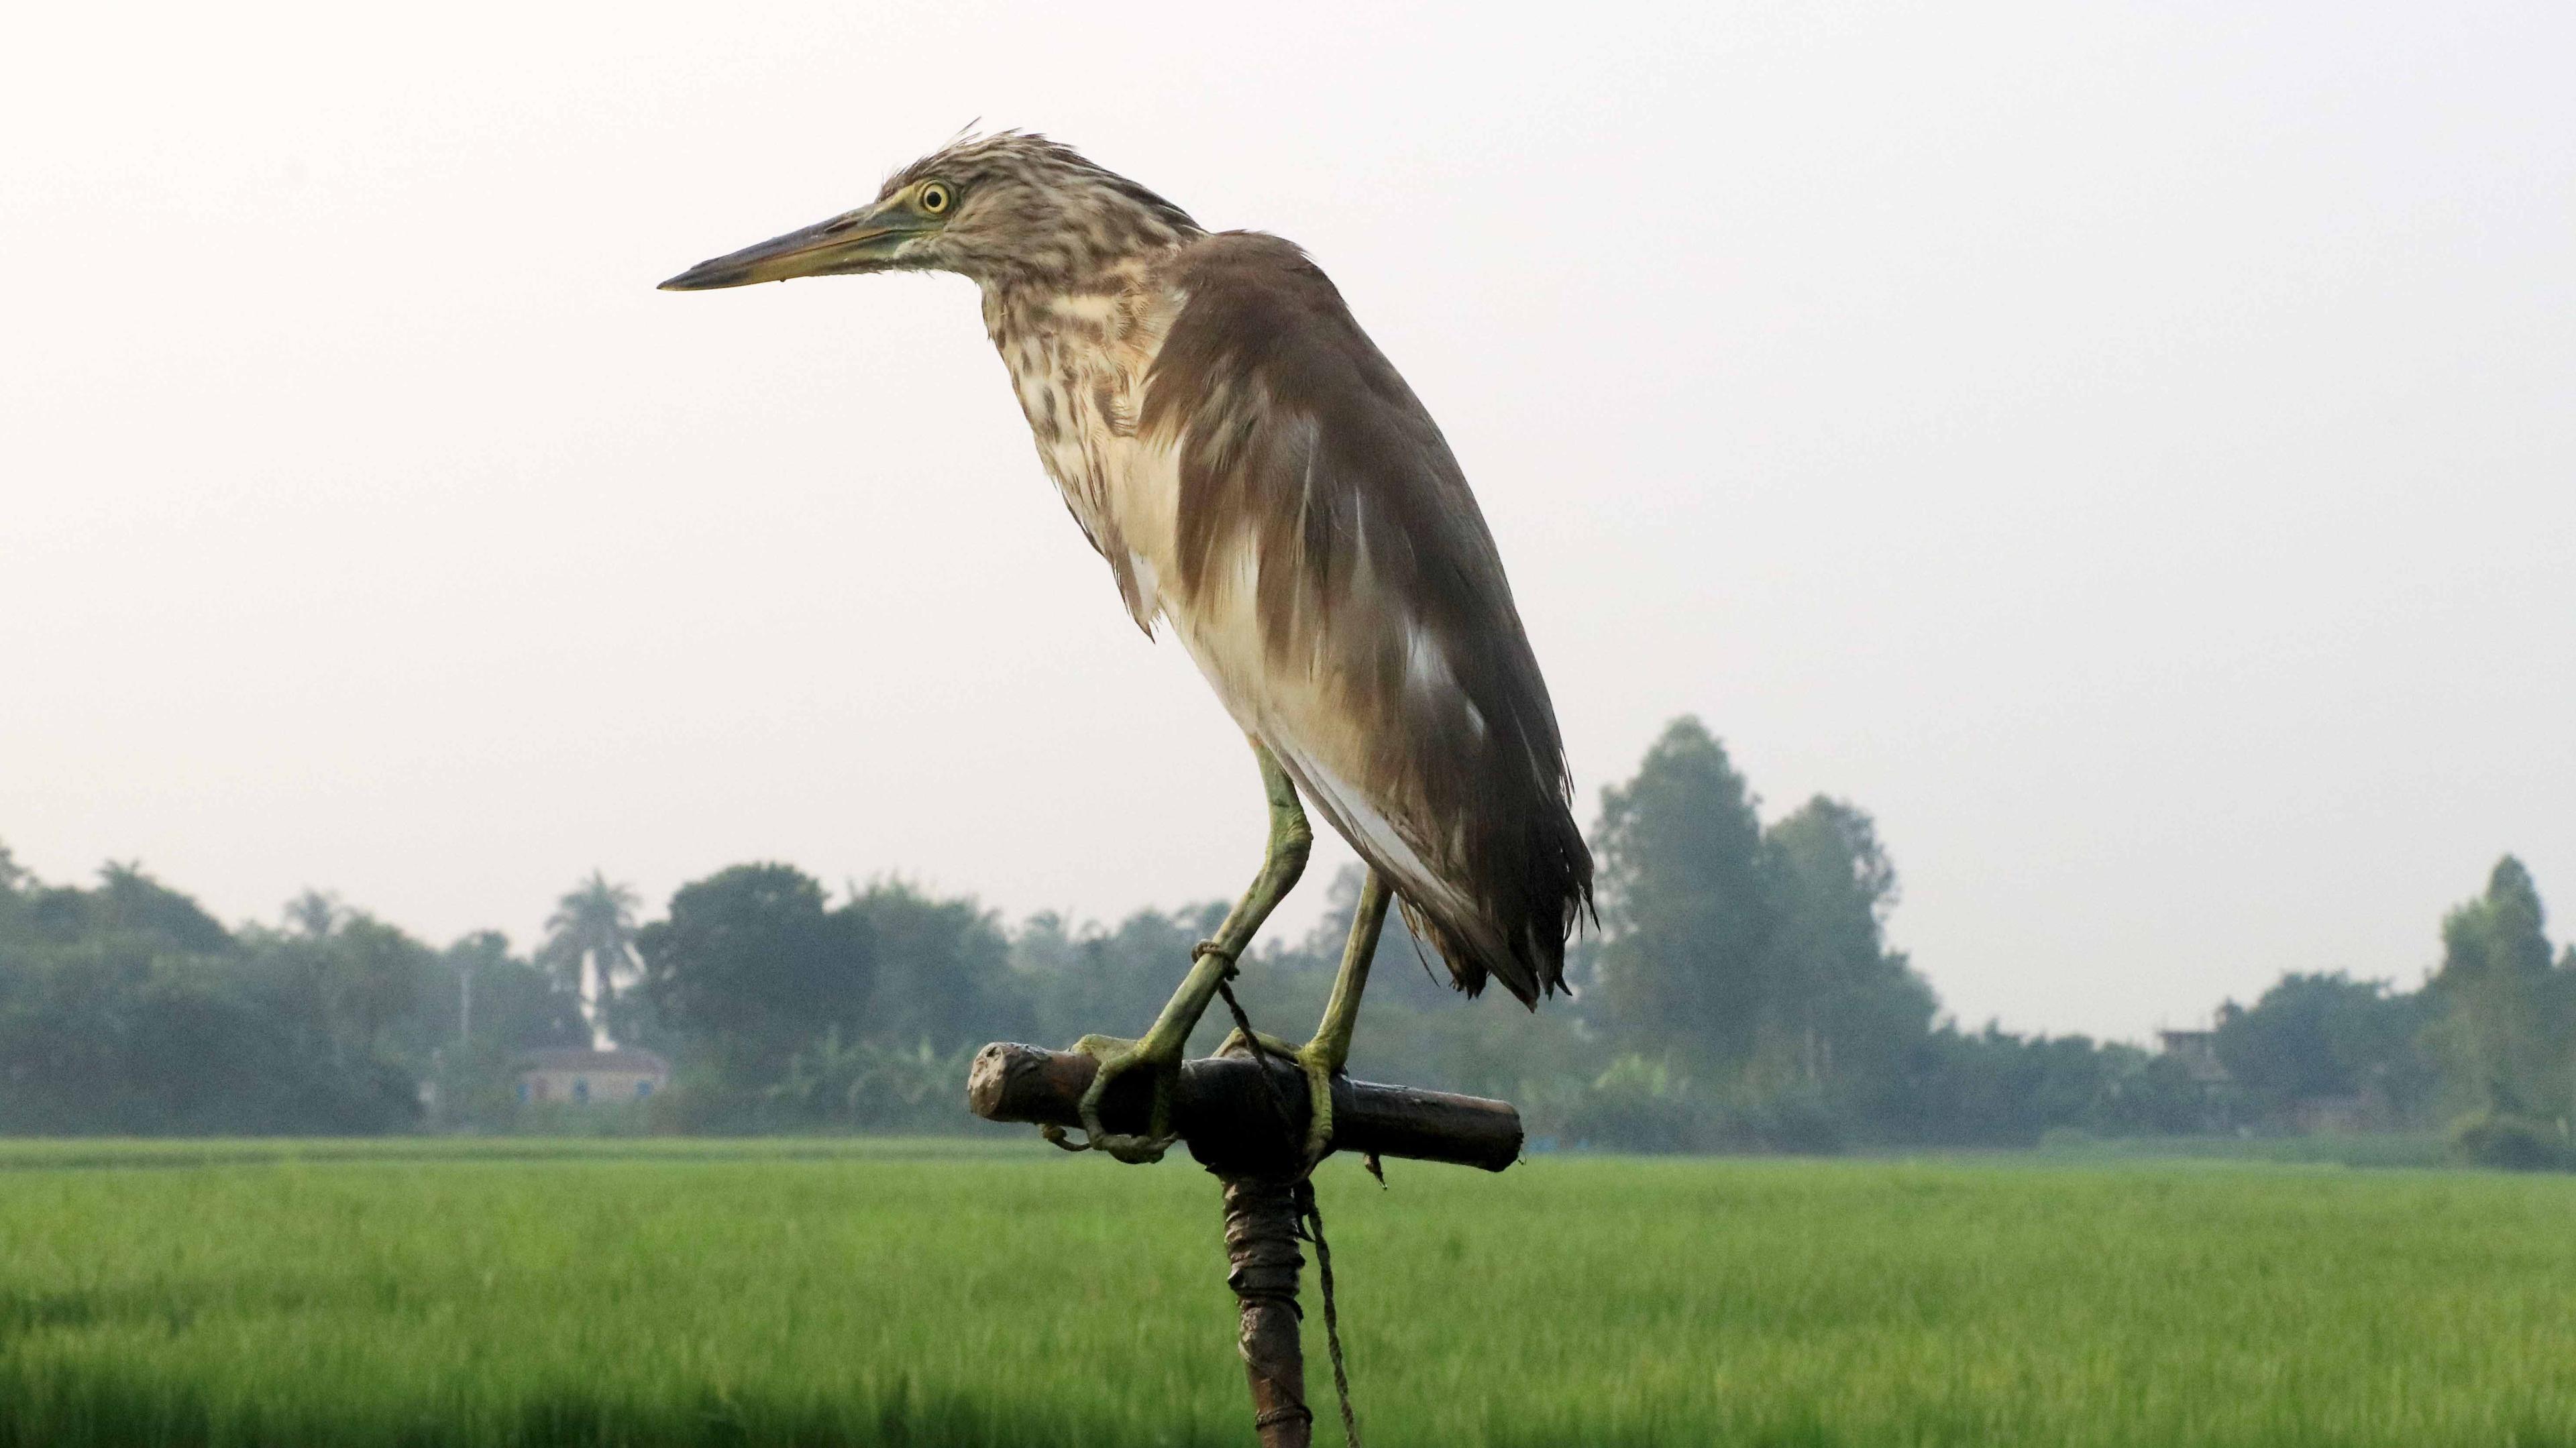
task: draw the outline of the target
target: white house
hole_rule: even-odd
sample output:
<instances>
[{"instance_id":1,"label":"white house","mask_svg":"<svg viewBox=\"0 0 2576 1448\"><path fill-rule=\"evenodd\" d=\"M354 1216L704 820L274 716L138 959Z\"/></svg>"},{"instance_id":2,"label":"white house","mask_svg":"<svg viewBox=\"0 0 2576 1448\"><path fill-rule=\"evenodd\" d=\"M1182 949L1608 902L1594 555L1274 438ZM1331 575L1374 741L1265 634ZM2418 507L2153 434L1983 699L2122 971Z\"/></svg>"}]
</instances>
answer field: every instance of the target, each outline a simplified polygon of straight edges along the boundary
<instances>
[{"instance_id":1,"label":"white house","mask_svg":"<svg viewBox=\"0 0 2576 1448\"><path fill-rule=\"evenodd\" d=\"M607 1049L578 1048L538 1050L527 1053L519 1061L517 1095L520 1102L564 1102L592 1104L644 1100L668 1085L670 1065L656 1053L636 1048L618 1047Z\"/></svg>"}]
</instances>

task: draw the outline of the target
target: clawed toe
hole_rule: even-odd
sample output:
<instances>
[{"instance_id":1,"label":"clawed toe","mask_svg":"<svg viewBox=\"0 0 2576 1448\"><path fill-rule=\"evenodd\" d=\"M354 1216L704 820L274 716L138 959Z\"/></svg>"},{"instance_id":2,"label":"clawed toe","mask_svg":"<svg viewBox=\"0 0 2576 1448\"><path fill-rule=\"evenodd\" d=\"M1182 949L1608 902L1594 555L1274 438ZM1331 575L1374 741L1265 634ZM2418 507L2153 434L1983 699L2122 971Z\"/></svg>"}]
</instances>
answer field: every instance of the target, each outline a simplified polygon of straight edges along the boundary
<instances>
[{"instance_id":1,"label":"clawed toe","mask_svg":"<svg viewBox=\"0 0 2576 1448\"><path fill-rule=\"evenodd\" d=\"M1295 1052L1295 1059L1306 1076L1310 1094L1309 1123L1303 1158L1304 1169L1309 1174L1330 1150L1333 1129L1332 1080L1340 1068L1325 1059L1311 1043Z\"/></svg>"},{"instance_id":2,"label":"clawed toe","mask_svg":"<svg viewBox=\"0 0 2576 1448\"><path fill-rule=\"evenodd\" d=\"M1168 1129L1172 1090L1178 1071L1178 1059L1148 1049L1145 1043L1101 1036L1084 1036L1071 1049L1095 1058L1099 1063L1092 1082L1084 1092L1078 1107L1084 1139L1076 1143L1061 1125L1041 1125L1041 1138L1069 1152L1099 1150L1126 1164L1148 1164L1159 1161L1178 1137ZM1102 1124L1101 1105L1111 1080L1141 1067L1154 1072L1152 1105L1146 1134L1111 1132Z\"/></svg>"},{"instance_id":3,"label":"clawed toe","mask_svg":"<svg viewBox=\"0 0 2576 1448\"><path fill-rule=\"evenodd\" d=\"M1262 1032L1248 1035L1239 1028L1229 1033L1216 1054L1284 1060L1298 1067L1308 1086L1308 1123L1300 1161L1305 1172L1310 1172L1329 1151L1333 1126L1332 1081L1341 1068L1318 1041L1297 1046Z\"/></svg>"}]
</instances>

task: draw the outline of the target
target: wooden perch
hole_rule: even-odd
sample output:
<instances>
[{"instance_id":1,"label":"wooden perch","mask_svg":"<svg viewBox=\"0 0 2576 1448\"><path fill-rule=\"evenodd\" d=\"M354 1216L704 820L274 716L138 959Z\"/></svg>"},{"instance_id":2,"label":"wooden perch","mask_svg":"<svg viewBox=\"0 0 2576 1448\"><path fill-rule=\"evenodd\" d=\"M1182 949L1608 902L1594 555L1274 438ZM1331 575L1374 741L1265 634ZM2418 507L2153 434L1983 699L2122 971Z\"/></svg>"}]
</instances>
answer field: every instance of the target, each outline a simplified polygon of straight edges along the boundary
<instances>
[{"instance_id":1,"label":"wooden perch","mask_svg":"<svg viewBox=\"0 0 2576 1448\"><path fill-rule=\"evenodd\" d=\"M1262 1081L1263 1065L1247 1057L1210 1057L1184 1062L1175 1095L1172 1124L1197 1160L1225 1177L1247 1177L1293 1173L1295 1150L1305 1131L1306 1083L1293 1066L1275 1060L1268 1066L1276 1092ZM1519 1158L1524 1136L1517 1112L1508 1102L1335 1078L1333 1150L1464 1165L1500 1172ZM968 1087L969 1108L988 1121L1079 1126L1078 1102L1096 1074L1097 1062L1090 1056L1010 1043L985 1046L973 1064ZM1113 1131L1142 1132L1148 1124L1151 1082L1139 1071L1115 1081L1102 1105L1103 1122Z\"/></svg>"},{"instance_id":2,"label":"wooden perch","mask_svg":"<svg viewBox=\"0 0 2576 1448\"><path fill-rule=\"evenodd\" d=\"M1228 1279L1240 1307L1238 1340L1262 1448L1311 1448L1313 1414L1305 1402L1298 1302L1300 1214L1313 1209L1310 1184L1302 1178L1308 1097L1305 1078L1289 1063L1223 1055L1183 1062L1174 1095L1172 1125L1196 1159L1223 1178ZM1333 1129L1329 1149L1503 1170L1519 1157L1524 1135L1517 1111L1506 1102L1334 1078ZM1080 1099L1098 1072L1092 1056L996 1042L981 1050L969 1075L968 1102L975 1114L988 1120L1078 1127ZM1113 1132L1142 1133L1149 1124L1152 1083L1141 1071L1115 1082L1102 1103L1103 1124ZM1324 1277L1329 1314L1331 1276Z\"/></svg>"}]
</instances>

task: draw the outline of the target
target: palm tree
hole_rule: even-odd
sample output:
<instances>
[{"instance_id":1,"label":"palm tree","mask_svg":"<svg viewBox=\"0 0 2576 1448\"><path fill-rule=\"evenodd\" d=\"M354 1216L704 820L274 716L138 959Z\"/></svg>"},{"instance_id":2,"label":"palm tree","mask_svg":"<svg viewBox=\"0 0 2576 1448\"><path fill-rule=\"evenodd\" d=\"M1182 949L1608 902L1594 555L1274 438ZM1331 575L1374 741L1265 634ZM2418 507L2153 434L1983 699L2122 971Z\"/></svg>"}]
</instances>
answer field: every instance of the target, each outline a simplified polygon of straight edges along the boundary
<instances>
[{"instance_id":1,"label":"palm tree","mask_svg":"<svg viewBox=\"0 0 2576 1448\"><path fill-rule=\"evenodd\" d=\"M609 1048L608 1014L621 978L632 976L637 968L632 948L638 899L628 886L607 882L603 872L595 869L592 877L559 899L556 911L547 922L548 938L538 952L538 961L561 974L589 1016L595 1046Z\"/></svg>"},{"instance_id":2,"label":"palm tree","mask_svg":"<svg viewBox=\"0 0 2576 1448\"><path fill-rule=\"evenodd\" d=\"M343 922L346 912L336 897L314 889L309 888L284 906L284 918L289 928L304 937L317 940L329 937Z\"/></svg>"}]
</instances>

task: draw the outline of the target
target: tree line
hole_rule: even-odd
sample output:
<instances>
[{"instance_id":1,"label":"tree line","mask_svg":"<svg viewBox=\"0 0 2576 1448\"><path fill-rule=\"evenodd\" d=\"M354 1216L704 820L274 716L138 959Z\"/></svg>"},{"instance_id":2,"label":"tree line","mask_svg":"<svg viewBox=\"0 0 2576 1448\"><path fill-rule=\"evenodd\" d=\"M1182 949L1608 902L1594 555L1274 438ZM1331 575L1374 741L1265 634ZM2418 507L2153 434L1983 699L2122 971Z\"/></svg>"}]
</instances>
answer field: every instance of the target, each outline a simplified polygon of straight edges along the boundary
<instances>
[{"instance_id":1,"label":"tree line","mask_svg":"<svg viewBox=\"0 0 2576 1448\"><path fill-rule=\"evenodd\" d=\"M1226 902L1138 912L1110 926L1041 913L1009 928L994 911L890 879L833 890L787 863L740 864L684 886L647 922L634 895L597 872L564 896L534 951L481 931L440 949L318 893L291 902L278 925L227 926L135 865L109 865L90 887L36 881L0 849L0 1132L273 1133L569 1128L578 1114L519 1101L514 1082L523 1052L613 1039L675 1062L675 1087L615 1117L632 1130L960 1130L966 1063L982 1041L1133 1033L1153 1017ZM1353 1057L1354 1073L1512 1098L1539 1139L1632 1150L1830 1150L1853 1145L2026 1145L2053 1131L2128 1136L2290 1129L2327 1105L2345 1125L2453 1127L2466 1151L2509 1164L2565 1164L2576 1081L2576 946L2552 955L2536 886L2512 858L2442 923L2442 959L2415 991L2333 974L2288 974L2250 1005L2224 1004L2203 1053L1960 1026L1885 931L1899 876L1866 811L1821 795L1772 820L1719 741L1686 717L1655 741L1632 778L1604 792L1595 830L1601 917L1570 954L1576 997L1528 1014L1505 1002L1458 1000L1433 956L1390 920ZM1244 963L1237 994L1265 1030L1301 1037L1320 1012L1358 891L1353 874L1325 883L1331 908L1304 938L1265 941ZM1227 1022L1212 1019L1193 1048L1210 1049Z\"/></svg>"}]
</instances>

